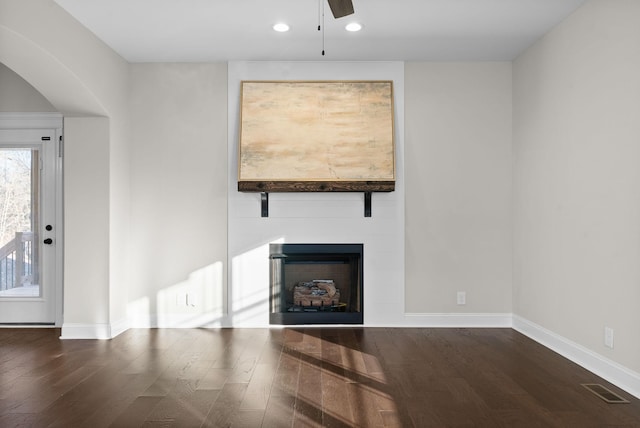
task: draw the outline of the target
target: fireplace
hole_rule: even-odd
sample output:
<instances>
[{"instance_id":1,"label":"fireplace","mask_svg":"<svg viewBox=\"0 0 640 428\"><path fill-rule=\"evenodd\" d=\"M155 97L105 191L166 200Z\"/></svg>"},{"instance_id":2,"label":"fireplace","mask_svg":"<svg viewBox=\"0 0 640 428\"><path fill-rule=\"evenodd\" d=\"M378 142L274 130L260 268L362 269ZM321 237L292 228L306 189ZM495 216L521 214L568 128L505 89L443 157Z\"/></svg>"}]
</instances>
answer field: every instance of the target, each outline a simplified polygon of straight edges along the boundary
<instances>
[{"instance_id":1,"label":"fireplace","mask_svg":"<svg viewBox=\"0 0 640 428\"><path fill-rule=\"evenodd\" d=\"M270 324L283 325L310 324L363 324L363 297L362 288L363 244L270 244Z\"/></svg>"}]
</instances>

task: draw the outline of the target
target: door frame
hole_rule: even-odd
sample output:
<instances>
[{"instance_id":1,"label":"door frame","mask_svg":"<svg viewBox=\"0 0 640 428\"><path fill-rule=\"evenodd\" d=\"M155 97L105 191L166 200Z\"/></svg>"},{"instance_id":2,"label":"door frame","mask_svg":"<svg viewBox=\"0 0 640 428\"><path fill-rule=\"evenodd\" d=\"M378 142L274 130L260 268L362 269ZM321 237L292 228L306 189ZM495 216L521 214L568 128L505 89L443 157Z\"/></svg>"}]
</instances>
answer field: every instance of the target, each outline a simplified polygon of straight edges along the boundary
<instances>
[{"instance_id":1,"label":"door frame","mask_svg":"<svg viewBox=\"0 0 640 428\"><path fill-rule=\"evenodd\" d=\"M55 150L56 154L55 177L55 205L54 222L56 226L54 230L55 254L54 294L55 306L55 318L53 326L41 326L45 327L61 327L63 322L63 256L64 252L63 231L63 142L63 114L51 112L39 113L10 113L0 112L0 129L26 130L45 129L55 131Z\"/></svg>"}]
</instances>

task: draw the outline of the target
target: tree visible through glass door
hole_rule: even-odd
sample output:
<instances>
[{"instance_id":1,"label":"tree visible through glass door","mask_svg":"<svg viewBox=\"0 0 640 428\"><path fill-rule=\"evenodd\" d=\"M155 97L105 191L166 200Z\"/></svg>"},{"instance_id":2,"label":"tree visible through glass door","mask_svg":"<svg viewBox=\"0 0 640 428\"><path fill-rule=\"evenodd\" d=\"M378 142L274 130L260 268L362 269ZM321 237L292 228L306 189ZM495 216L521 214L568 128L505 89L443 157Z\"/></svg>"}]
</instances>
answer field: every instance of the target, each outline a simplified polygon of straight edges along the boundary
<instances>
[{"instance_id":1,"label":"tree visible through glass door","mask_svg":"<svg viewBox=\"0 0 640 428\"><path fill-rule=\"evenodd\" d=\"M40 180L39 175L40 169L39 150L27 148L21 149L11 148L9 149L0 149L0 297L39 297L41 293L39 282L38 232Z\"/></svg>"}]
</instances>

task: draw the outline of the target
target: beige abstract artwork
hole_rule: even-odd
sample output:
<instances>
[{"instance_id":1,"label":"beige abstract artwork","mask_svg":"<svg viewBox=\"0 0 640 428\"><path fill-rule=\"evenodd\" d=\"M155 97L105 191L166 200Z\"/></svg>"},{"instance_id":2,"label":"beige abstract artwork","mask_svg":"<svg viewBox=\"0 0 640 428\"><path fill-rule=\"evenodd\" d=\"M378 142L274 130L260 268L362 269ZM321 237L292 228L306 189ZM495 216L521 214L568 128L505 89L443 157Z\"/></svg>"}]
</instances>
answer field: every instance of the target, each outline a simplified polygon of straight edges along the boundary
<instances>
[{"instance_id":1,"label":"beige abstract artwork","mask_svg":"<svg viewBox=\"0 0 640 428\"><path fill-rule=\"evenodd\" d=\"M393 90L391 81L243 81L242 85L241 118L239 157L239 181L391 181L395 179L394 162Z\"/></svg>"}]
</instances>

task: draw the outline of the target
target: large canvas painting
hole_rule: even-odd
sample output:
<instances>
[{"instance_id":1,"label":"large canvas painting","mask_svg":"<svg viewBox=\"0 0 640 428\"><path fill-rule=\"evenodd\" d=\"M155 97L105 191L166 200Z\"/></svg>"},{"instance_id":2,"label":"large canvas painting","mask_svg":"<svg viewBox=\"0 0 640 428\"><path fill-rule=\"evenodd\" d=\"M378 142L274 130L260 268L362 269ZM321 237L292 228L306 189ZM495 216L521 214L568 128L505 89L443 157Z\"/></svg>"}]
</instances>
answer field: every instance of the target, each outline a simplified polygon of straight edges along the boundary
<instances>
[{"instance_id":1,"label":"large canvas painting","mask_svg":"<svg viewBox=\"0 0 640 428\"><path fill-rule=\"evenodd\" d=\"M325 191L392 190L395 179L393 108L393 90L391 81L243 81L241 93L241 122L239 152L239 189L249 191L267 190L294 191Z\"/></svg>"}]
</instances>

